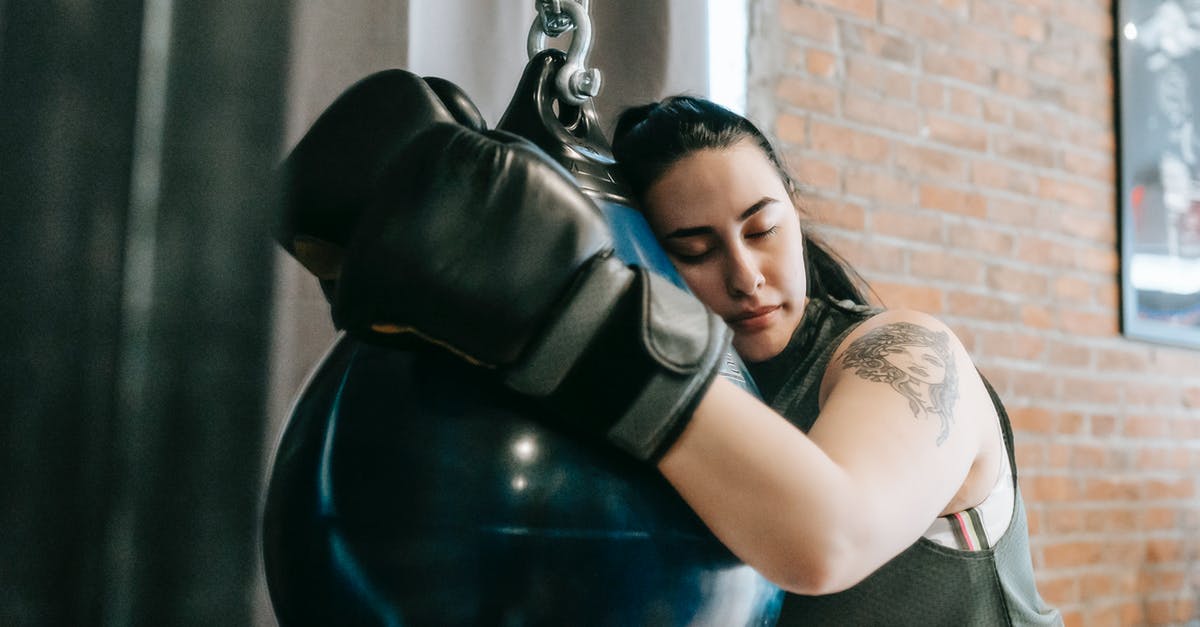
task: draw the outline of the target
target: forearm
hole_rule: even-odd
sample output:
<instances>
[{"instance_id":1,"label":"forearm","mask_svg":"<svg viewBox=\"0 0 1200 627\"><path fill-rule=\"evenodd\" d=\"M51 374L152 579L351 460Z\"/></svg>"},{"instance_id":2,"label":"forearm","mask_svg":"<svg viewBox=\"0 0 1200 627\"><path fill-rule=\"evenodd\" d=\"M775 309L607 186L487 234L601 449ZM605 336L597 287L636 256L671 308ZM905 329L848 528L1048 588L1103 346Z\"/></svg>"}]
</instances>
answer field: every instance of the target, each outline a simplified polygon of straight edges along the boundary
<instances>
[{"instance_id":1,"label":"forearm","mask_svg":"<svg viewBox=\"0 0 1200 627\"><path fill-rule=\"evenodd\" d=\"M846 568L854 568L849 538L854 534L841 525L853 517L854 486L851 477L801 432L763 404L726 381L716 381L698 407L689 426L659 464L660 471L727 547L770 579L790 591L813 594L823 592L847 578Z\"/></svg>"}]
</instances>

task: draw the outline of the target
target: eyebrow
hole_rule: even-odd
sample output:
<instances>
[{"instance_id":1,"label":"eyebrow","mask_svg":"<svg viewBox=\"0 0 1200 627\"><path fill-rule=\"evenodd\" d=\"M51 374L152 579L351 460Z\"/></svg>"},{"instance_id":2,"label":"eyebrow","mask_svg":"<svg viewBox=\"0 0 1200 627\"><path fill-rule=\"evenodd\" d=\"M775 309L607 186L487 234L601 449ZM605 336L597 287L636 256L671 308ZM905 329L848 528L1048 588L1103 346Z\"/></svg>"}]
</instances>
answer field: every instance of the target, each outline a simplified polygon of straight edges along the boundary
<instances>
[{"instance_id":1,"label":"eyebrow","mask_svg":"<svg viewBox=\"0 0 1200 627\"><path fill-rule=\"evenodd\" d=\"M665 235L663 239L682 238L715 233L715 229L711 226L698 226L696 227L686 227L675 230ZM737 222L743 222L751 217L769 205L779 201L770 197L763 197L748 208L737 218Z\"/></svg>"}]
</instances>

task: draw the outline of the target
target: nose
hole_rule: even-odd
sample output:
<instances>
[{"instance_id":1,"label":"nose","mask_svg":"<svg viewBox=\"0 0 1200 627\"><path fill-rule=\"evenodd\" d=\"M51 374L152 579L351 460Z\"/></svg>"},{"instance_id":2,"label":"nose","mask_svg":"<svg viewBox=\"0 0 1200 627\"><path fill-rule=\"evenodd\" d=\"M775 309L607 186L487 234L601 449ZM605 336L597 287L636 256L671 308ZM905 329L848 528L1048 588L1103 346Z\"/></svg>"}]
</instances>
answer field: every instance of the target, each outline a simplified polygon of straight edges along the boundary
<instances>
[{"instance_id":1,"label":"nose","mask_svg":"<svg viewBox=\"0 0 1200 627\"><path fill-rule=\"evenodd\" d=\"M753 295L765 282L759 263L754 253L740 244L732 247L727 258L726 279L728 291L732 297L739 297Z\"/></svg>"}]
</instances>

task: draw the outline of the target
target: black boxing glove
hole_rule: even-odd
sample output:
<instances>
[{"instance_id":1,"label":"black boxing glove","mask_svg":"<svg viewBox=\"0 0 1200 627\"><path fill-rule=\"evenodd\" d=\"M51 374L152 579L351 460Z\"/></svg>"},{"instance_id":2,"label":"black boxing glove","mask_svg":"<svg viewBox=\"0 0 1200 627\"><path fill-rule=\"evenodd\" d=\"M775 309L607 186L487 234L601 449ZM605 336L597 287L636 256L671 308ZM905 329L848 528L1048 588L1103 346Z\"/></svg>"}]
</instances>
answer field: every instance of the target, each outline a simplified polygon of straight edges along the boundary
<instances>
[{"instance_id":1,"label":"black boxing glove","mask_svg":"<svg viewBox=\"0 0 1200 627\"><path fill-rule=\"evenodd\" d=\"M413 336L445 348L475 364L494 368L508 387L546 402L572 429L600 434L638 459L655 461L676 440L717 371L732 336L725 323L690 295L642 267L629 267L613 256L611 234L598 208L579 190L564 170L525 140L500 132L481 134L453 124L437 124L415 137L384 171L374 199L347 248L334 300L334 321L356 337L381 343L398 336Z\"/></svg>"},{"instance_id":2,"label":"black boxing glove","mask_svg":"<svg viewBox=\"0 0 1200 627\"><path fill-rule=\"evenodd\" d=\"M328 295L340 267L346 243L370 199L382 168L411 137L437 122L455 122L480 131L486 127L482 116L464 92L448 80L432 77L422 78L404 70L387 70L370 75L348 88L322 113L281 164L279 176L282 187L283 209L276 237L283 247L321 280Z\"/></svg>"}]
</instances>

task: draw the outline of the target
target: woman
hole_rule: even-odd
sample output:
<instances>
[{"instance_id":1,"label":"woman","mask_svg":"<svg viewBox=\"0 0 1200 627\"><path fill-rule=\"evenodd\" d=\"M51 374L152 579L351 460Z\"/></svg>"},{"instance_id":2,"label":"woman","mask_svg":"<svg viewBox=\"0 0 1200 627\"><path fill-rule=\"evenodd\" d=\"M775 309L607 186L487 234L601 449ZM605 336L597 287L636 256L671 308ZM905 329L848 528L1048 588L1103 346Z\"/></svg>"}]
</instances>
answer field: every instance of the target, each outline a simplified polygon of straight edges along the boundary
<instances>
[{"instance_id":1,"label":"woman","mask_svg":"<svg viewBox=\"0 0 1200 627\"><path fill-rule=\"evenodd\" d=\"M708 101L679 97L625 111L614 136L614 152L660 242L698 299L724 318L734 332L733 341L773 409L808 434L803 435L769 411L716 386L658 467L725 544L789 592L780 624L833 622L939 624L939 617L1023 624L1054 624L1058 613L1045 609L1033 584L1023 509L1016 494L1008 419L954 334L940 321L916 311L870 309L853 276L813 235L798 213L796 188L771 144L752 123Z\"/></svg>"},{"instance_id":2,"label":"woman","mask_svg":"<svg viewBox=\"0 0 1200 627\"><path fill-rule=\"evenodd\" d=\"M658 237L695 295L615 258L607 225L567 172L522 139L456 124L417 78L399 76L427 105L399 118L389 142L362 141L375 183L361 201L361 216L315 193L296 196L317 200L293 210L298 257L314 238L345 246L338 264L309 263L337 282L330 295L336 324L359 338L380 343L429 343L494 372L505 385L554 409L546 417L585 437L600 437L659 470L731 551L789 592L781 623L1054 624L1061 619L1043 606L1034 586L1024 516L1015 483L1007 418L958 340L942 322L916 311L870 309L851 275L815 239L796 211L796 190L766 138L748 121L701 99L679 98L629 111L619 123L614 150ZM770 406L717 375L732 334L732 345L746 359ZM292 161L363 150L343 141L341 117L333 119Z\"/></svg>"}]
</instances>

